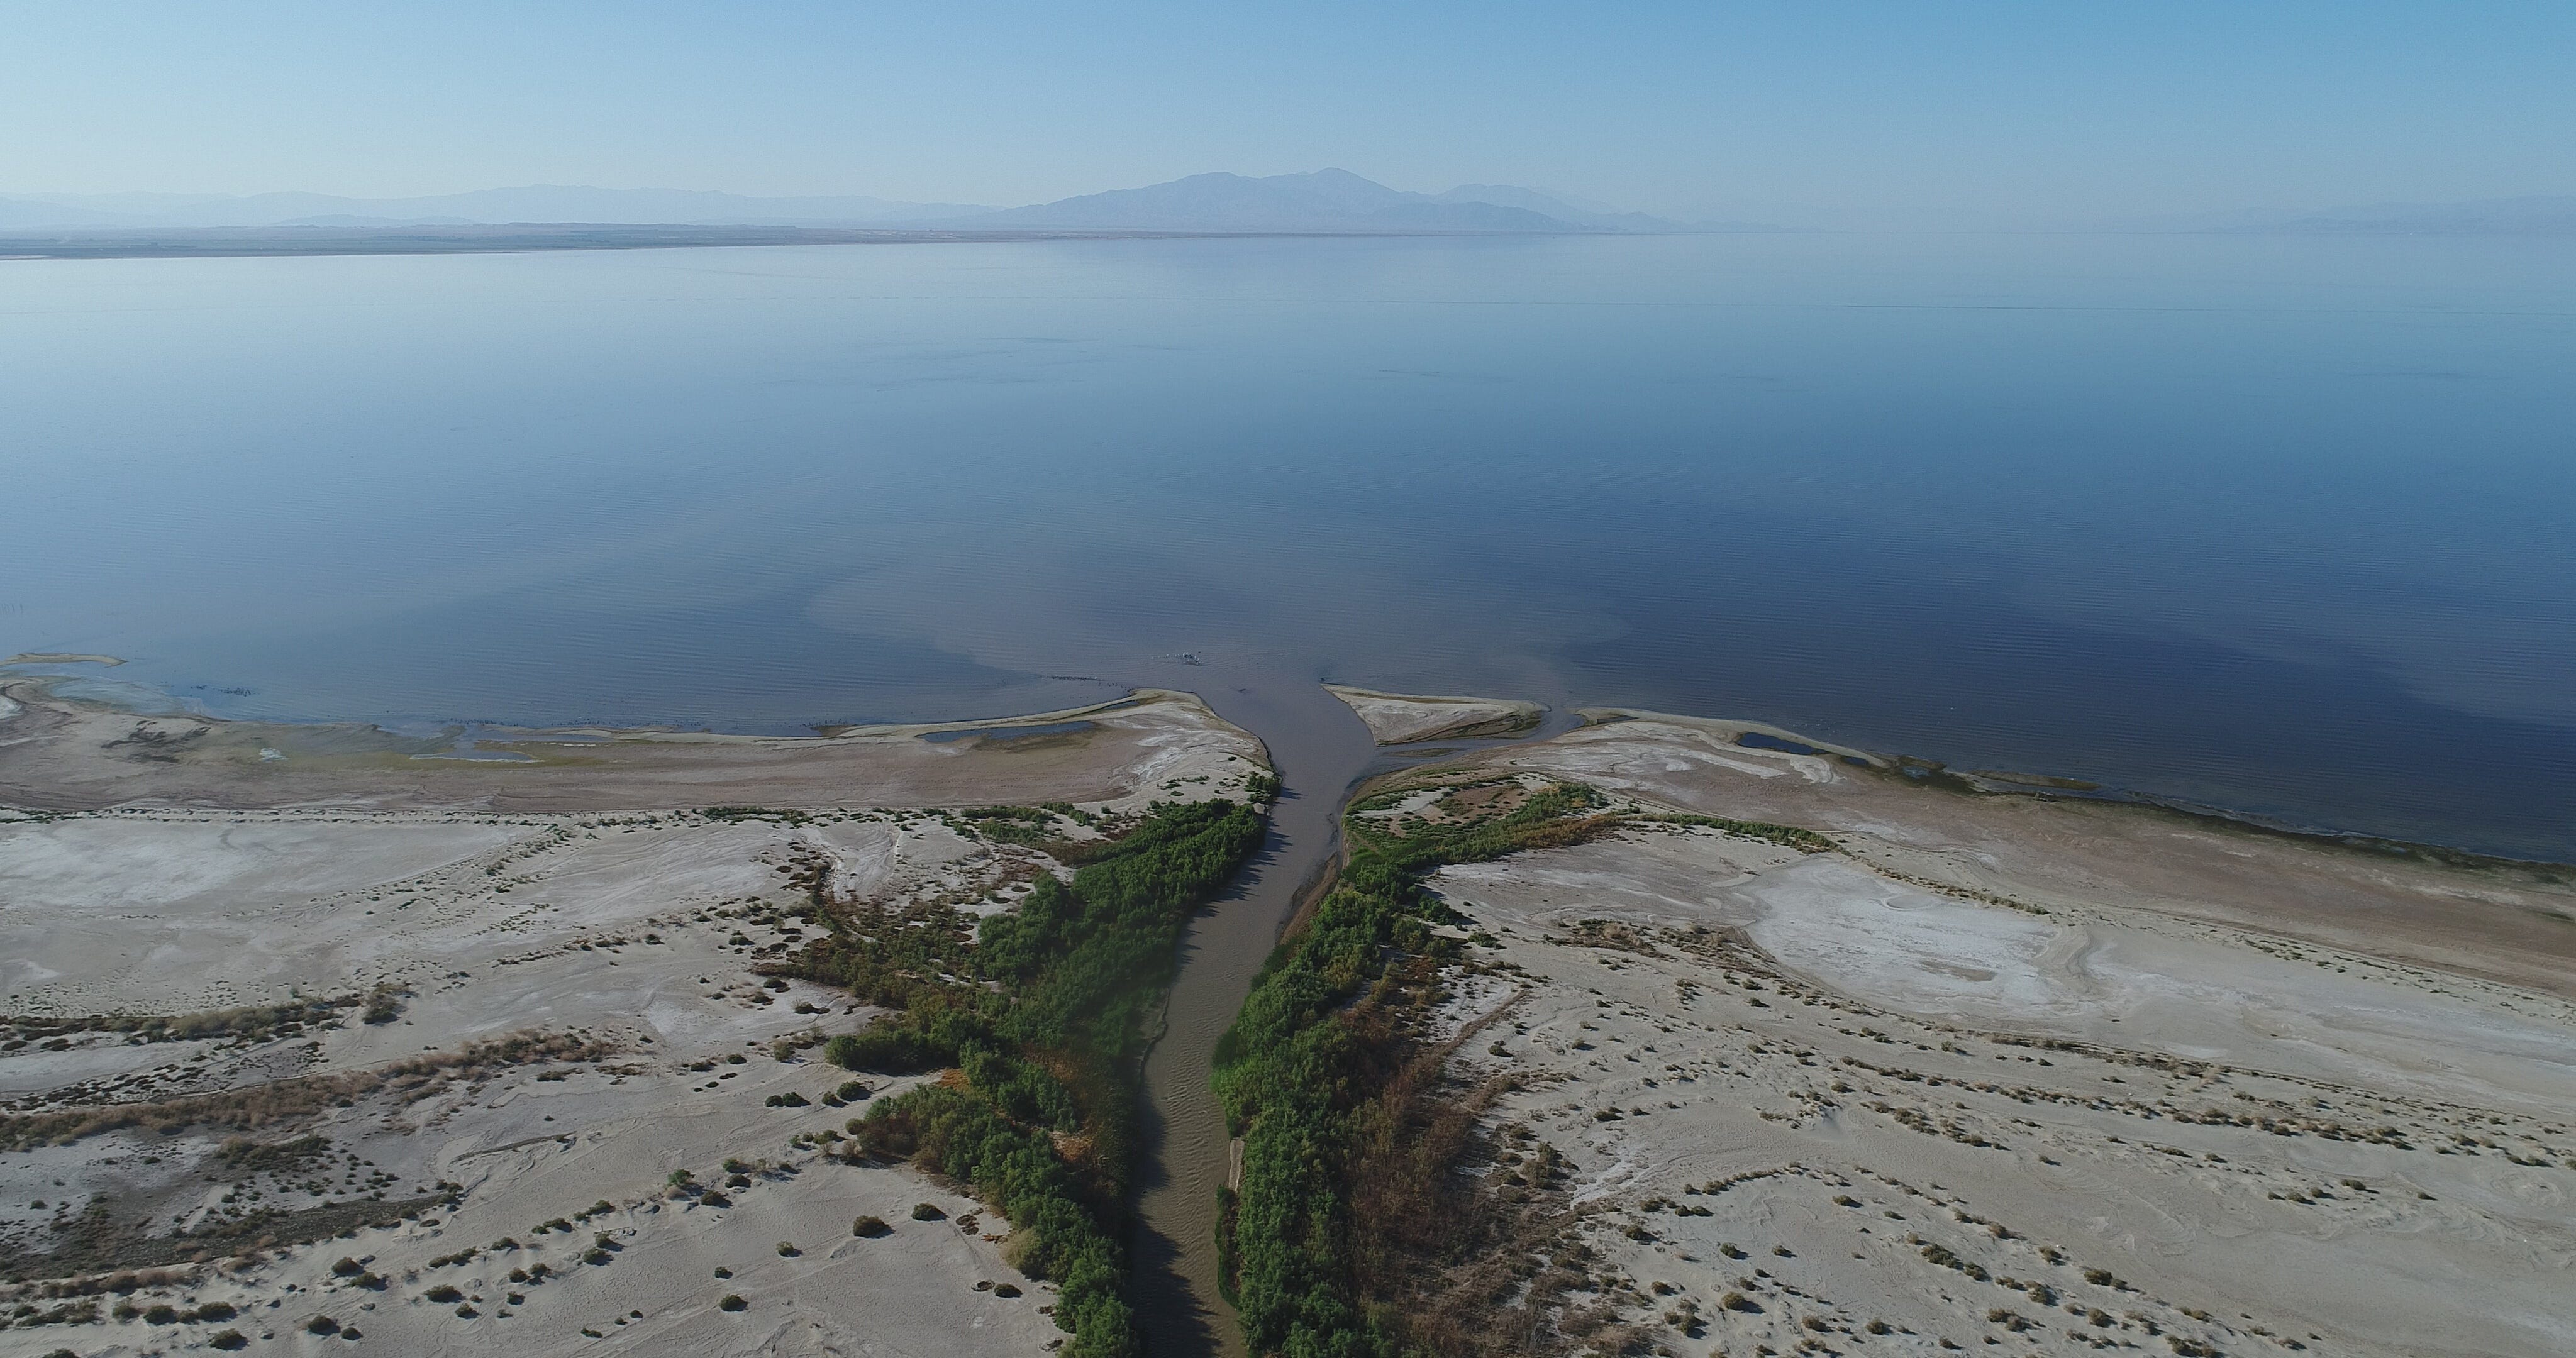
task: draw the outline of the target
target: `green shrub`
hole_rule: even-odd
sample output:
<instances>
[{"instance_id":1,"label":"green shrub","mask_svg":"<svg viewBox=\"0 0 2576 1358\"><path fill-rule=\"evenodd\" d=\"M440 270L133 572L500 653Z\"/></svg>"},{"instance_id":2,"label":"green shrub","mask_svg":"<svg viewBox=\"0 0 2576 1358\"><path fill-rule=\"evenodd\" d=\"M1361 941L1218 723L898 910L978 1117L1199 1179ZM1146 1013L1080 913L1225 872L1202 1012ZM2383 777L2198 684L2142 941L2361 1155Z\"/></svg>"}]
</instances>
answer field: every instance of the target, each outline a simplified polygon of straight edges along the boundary
<instances>
[{"instance_id":1,"label":"green shrub","mask_svg":"<svg viewBox=\"0 0 2576 1358\"><path fill-rule=\"evenodd\" d=\"M939 1048L902 1016L881 1016L860 1033L837 1035L827 1041L822 1052L823 1060L845 1069L887 1074L904 1074L939 1068L953 1056L953 1052Z\"/></svg>"},{"instance_id":2,"label":"green shrub","mask_svg":"<svg viewBox=\"0 0 2576 1358\"><path fill-rule=\"evenodd\" d=\"M1123 1358L1136 1352L1135 1322L1125 1296L1124 1212L1134 1152L1138 1067L1149 1016L1170 979L1188 915L1226 883L1267 833L1258 814L1221 801L1159 809L1134 832L1089 854L1070 885L1042 876L1015 911L986 917L967 938L959 916L898 927L882 914L855 921L816 964L900 1011L825 1044L824 1058L848 1069L896 1072L955 1067L962 1080L927 1084L877 1104L849 1127L863 1153L902 1159L969 1185L1004 1213L1024 1239L1023 1271L1058 1282L1055 1320L1072 1335L1070 1358ZM936 1205L922 1204L916 1219L940 1219ZM997 989L947 976L1003 981Z\"/></svg>"},{"instance_id":3,"label":"green shrub","mask_svg":"<svg viewBox=\"0 0 2576 1358\"><path fill-rule=\"evenodd\" d=\"M1352 1008L1400 955L1446 957L1457 946L1426 927L1452 918L1444 905L1420 887L1421 877L1443 864L1487 860L1518 851L1580 842L1617 825L1618 817L1596 814L1601 796L1580 784L1555 784L1505 813L1441 824L1415 819L1396 826L1345 816L1352 856L1303 929L1274 952L1217 1051L1216 1089L1244 1146L1240 1190L1221 1199L1220 1284L1236 1303L1246 1344L1257 1353L1369 1356L1405 1352L1400 1309L1370 1294L1354 1263L1354 1234L1368 1225L1350 1220L1349 1189L1373 1086L1371 1046L1346 1021ZM1393 803L1398 789L1354 804L1354 812Z\"/></svg>"}]
</instances>

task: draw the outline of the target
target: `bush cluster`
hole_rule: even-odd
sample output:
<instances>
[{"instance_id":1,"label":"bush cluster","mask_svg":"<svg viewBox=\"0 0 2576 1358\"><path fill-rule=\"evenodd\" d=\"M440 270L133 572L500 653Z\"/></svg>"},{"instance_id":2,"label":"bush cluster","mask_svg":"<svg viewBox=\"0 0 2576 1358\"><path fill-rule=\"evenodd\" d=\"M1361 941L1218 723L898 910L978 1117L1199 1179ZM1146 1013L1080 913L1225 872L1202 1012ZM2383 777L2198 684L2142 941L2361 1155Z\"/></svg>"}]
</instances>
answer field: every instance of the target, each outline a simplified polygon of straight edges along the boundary
<instances>
[{"instance_id":1,"label":"bush cluster","mask_svg":"<svg viewBox=\"0 0 2576 1358\"><path fill-rule=\"evenodd\" d=\"M1355 1002L1400 958L1444 955L1456 946L1428 928L1452 914L1419 883L1440 866L1579 841L1616 825L1618 818L1590 814L1602 799L1588 787L1562 783L1541 791L1507 814L1438 826L1420 825L1409 835L1346 818L1352 856L1303 929L1273 954L1217 1052L1216 1085L1234 1130L1245 1142L1240 1193L1221 1198L1220 1245L1224 1282L1251 1351L1336 1358L1390 1358L1410 1352L1403 1317L1371 1298L1355 1267L1356 1246L1350 1194L1375 1082L1376 1037L1354 1031Z\"/></svg>"},{"instance_id":2,"label":"bush cluster","mask_svg":"<svg viewBox=\"0 0 2576 1358\"><path fill-rule=\"evenodd\" d=\"M1125 1295L1125 1216L1145 1022L1173 973L1181 933L1191 912L1229 880L1263 840L1264 822L1247 808L1218 801L1157 809L1137 830L1089 856L1068 885L1043 875L1014 911L985 918L962 949L918 937L928 929L881 929L881 942L835 938L832 964L847 984L877 987L877 1002L901 1002L901 1011L824 1045L824 1059L854 1070L898 1072L954 1067L962 1076L877 1103L852 1129L864 1153L902 1158L965 1183L1002 1210L1019 1233L1023 1271L1058 1281L1055 1321L1074 1336L1066 1352L1079 1358L1124 1358L1138 1350L1134 1318Z\"/></svg>"}]
</instances>

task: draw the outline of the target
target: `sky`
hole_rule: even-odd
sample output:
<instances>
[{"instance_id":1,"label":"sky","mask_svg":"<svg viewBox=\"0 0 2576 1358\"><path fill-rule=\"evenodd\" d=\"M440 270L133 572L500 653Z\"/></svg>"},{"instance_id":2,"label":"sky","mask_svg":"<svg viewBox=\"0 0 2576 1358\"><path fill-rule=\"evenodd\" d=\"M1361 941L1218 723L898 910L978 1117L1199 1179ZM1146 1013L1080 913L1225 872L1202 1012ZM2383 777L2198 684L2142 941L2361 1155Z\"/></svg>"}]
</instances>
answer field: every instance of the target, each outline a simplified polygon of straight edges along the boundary
<instances>
[{"instance_id":1,"label":"sky","mask_svg":"<svg viewBox=\"0 0 2576 1358\"><path fill-rule=\"evenodd\" d=\"M548 2L120 3L115 0L0 2L0 193L242 193L283 190L399 197L539 182L1015 205L1220 169L1260 175L1338 166L1402 188L1434 191L1467 181L1535 185L1643 211L1829 226L1960 228L2576 192L2576 5L2560 0L1981 3L1895 0L1380 3L1120 0L1120 4Z\"/></svg>"}]
</instances>

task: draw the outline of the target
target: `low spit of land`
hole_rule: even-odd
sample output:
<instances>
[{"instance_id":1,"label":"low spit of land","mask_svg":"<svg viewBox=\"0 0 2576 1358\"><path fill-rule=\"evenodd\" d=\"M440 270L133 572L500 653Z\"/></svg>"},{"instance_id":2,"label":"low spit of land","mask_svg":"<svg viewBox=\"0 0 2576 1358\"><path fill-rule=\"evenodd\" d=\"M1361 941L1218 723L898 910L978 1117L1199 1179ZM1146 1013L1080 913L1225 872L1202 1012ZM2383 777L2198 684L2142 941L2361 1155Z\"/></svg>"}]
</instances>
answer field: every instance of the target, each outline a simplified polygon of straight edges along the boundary
<instances>
[{"instance_id":1,"label":"low spit of land","mask_svg":"<svg viewBox=\"0 0 2576 1358\"><path fill-rule=\"evenodd\" d=\"M1152 238L1192 233L887 229L736 225L561 224L135 229L0 232L0 260L446 254L807 245L859 245L1003 242L1077 238Z\"/></svg>"},{"instance_id":2,"label":"low spit of land","mask_svg":"<svg viewBox=\"0 0 2576 1358\"><path fill-rule=\"evenodd\" d=\"M1456 697L1397 695L1343 685L1325 685L1326 689L1354 711L1379 745L1403 745L1439 739L1510 735L1526 732L1538 726L1544 709L1528 701Z\"/></svg>"}]
</instances>

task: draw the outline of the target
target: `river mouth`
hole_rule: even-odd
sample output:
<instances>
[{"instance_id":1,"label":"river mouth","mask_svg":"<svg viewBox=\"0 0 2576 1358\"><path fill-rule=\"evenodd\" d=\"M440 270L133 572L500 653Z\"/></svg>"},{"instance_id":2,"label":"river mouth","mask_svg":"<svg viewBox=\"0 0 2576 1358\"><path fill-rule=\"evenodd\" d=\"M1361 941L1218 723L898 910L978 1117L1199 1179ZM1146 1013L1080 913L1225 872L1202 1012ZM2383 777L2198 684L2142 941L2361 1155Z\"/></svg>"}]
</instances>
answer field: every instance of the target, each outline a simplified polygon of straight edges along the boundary
<instances>
[{"instance_id":1,"label":"river mouth","mask_svg":"<svg viewBox=\"0 0 2576 1358\"><path fill-rule=\"evenodd\" d=\"M1226 1183L1230 1159L1226 1119L1210 1085L1213 1054L1307 890L1317 883L1340 849L1340 817L1355 788L1372 777L1497 745L1544 739L1577 723L1561 709L1551 711L1536 729L1512 737L1435 739L1405 746L1379 747L1355 713L1313 680L1270 675L1245 675L1240 685L1202 685L1199 694L1221 717L1263 740L1281 785L1263 848L1227 893L1194 917L1181 945L1180 965L1166 1005L1164 1030L1145 1061L1140 1121L1144 1156L1139 1173L1131 1292L1150 1358L1240 1357L1244 1351L1235 1315L1218 1290L1217 1190Z\"/></svg>"},{"instance_id":2,"label":"river mouth","mask_svg":"<svg viewBox=\"0 0 2576 1358\"><path fill-rule=\"evenodd\" d=\"M1203 696L1223 718L1263 739L1283 788L1271 811L1268 840L1232 890L1194 917L1182 942L1179 969L1167 1002L1165 1030L1146 1058L1141 1122L1144 1160L1139 1172L1132 1286L1137 1315L1153 1357L1243 1353L1239 1330L1218 1289L1215 1246L1217 1190L1225 1181L1228 1135L1209 1077L1215 1044L1232 1022L1305 887L1329 861L1337 846L1340 808L1378 753L1359 717L1312 681L1248 677L1243 687L1209 685Z\"/></svg>"}]
</instances>

